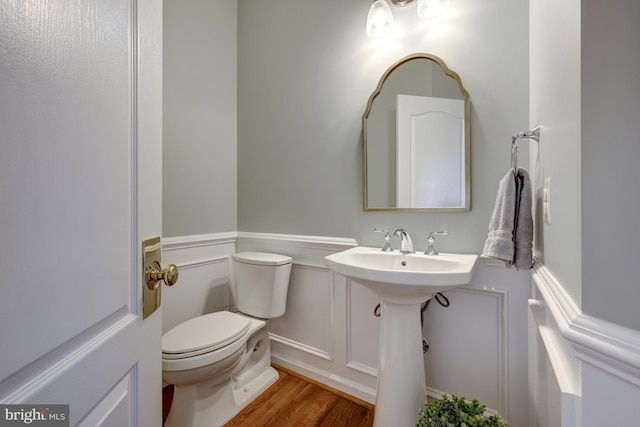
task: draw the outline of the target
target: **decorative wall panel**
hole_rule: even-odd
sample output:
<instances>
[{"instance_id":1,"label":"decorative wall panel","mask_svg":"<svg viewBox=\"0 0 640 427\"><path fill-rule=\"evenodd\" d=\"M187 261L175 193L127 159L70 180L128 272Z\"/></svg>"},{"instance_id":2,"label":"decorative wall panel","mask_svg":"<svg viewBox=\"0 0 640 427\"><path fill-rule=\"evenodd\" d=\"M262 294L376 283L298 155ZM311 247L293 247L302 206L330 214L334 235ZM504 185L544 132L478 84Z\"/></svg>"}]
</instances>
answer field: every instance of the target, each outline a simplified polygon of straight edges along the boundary
<instances>
[{"instance_id":1,"label":"decorative wall panel","mask_svg":"<svg viewBox=\"0 0 640 427\"><path fill-rule=\"evenodd\" d=\"M424 314L423 337L429 345L429 349L425 355L425 369L427 384L430 394L437 396L444 393L478 399L490 409L508 418L508 384L506 380L508 374L507 343L507 291L470 288L453 289L444 293L450 302L450 306L445 308L432 299Z\"/></svg>"},{"instance_id":2,"label":"decorative wall panel","mask_svg":"<svg viewBox=\"0 0 640 427\"><path fill-rule=\"evenodd\" d=\"M326 359L332 359L332 350L334 323L332 290L327 270L315 267L294 265L292 269L288 293L286 313L282 316L271 320L269 329L273 340L313 354Z\"/></svg>"},{"instance_id":3,"label":"decorative wall panel","mask_svg":"<svg viewBox=\"0 0 640 427\"><path fill-rule=\"evenodd\" d=\"M370 290L354 281L347 279L346 329L347 335L347 366L373 376L377 376L377 371L379 352L380 319L374 315L374 311L379 303L378 299Z\"/></svg>"}]
</instances>

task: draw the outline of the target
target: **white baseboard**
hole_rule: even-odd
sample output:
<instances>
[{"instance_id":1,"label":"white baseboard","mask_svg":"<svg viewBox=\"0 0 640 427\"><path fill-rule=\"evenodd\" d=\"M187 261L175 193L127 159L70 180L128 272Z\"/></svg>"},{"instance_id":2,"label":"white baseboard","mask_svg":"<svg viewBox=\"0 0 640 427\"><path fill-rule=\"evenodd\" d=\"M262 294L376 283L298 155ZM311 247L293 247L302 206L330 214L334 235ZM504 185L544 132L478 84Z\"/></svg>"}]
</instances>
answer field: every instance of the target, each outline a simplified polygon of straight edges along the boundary
<instances>
[{"instance_id":1,"label":"white baseboard","mask_svg":"<svg viewBox=\"0 0 640 427\"><path fill-rule=\"evenodd\" d=\"M295 363L278 356L272 355L272 362L285 368L289 369L314 380L340 391L372 404L375 404L375 397L376 393L375 389L368 388L358 383L342 377L330 372L325 371L316 367L296 361Z\"/></svg>"}]
</instances>

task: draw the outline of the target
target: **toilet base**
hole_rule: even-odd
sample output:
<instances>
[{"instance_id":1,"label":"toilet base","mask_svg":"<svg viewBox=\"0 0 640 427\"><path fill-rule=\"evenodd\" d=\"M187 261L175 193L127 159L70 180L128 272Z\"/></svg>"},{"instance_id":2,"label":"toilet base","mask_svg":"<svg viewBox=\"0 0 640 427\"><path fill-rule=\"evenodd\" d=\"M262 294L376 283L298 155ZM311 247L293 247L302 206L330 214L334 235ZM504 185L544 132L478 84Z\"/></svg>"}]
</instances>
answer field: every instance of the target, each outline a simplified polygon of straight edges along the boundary
<instances>
[{"instance_id":1,"label":"toilet base","mask_svg":"<svg viewBox=\"0 0 640 427\"><path fill-rule=\"evenodd\" d=\"M276 382L279 377L277 372L272 366L255 378L240 390L236 390L228 384L216 387L212 394L203 398L202 393L209 394L205 383L196 384L190 386L176 387L172 406L164 427L220 427L230 420L270 386Z\"/></svg>"},{"instance_id":2,"label":"toilet base","mask_svg":"<svg viewBox=\"0 0 640 427\"><path fill-rule=\"evenodd\" d=\"M266 330L262 330L249 339L247 347L249 352L246 359L229 378L221 382L219 378L215 378L195 384L175 386L173 401L164 427L220 427L236 415L270 386L276 382L279 377L278 373L270 364L270 342Z\"/></svg>"}]
</instances>

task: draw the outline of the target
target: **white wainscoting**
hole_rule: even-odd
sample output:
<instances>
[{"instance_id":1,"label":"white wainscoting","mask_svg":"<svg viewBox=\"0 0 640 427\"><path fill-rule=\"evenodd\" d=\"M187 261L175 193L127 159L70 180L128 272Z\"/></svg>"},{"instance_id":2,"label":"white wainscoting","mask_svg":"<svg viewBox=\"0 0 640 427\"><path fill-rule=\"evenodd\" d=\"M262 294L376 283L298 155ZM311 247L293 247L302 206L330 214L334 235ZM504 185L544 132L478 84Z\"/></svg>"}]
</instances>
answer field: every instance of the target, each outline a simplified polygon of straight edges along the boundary
<instances>
[{"instance_id":1,"label":"white wainscoting","mask_svg":"<svg viewBox=\"0 0 640 427\"><path fill-rule=\"evenodd\" d=\"M335 326L333 322L334 300L331 286L327 286L326 269L296 263L292 268L288 293L286 313L282 316L271 321L269 326L272 342L277 342L326 360L333 361L333 347Z\"/></svg>"},{"instance_id":2,"label":"white wainscoting","mask_svg":"<svg viewBox=\"0 0 640 427\"><path fill-rule=\"evenodd\" d=\"M425 313L423 335L431 347L425 356L425 369L429 394L436 397L444 393L453 394L477 398L490 409L509 419L508 401L509 391L508 377L509 366L507 357L508 345L508 291L499 289L479 289L471 287L467 287L448 291L445 294L452 304L447 309L441 306L433 299Z\"/></svg>"},{"instance_id":3,"label":"white wainscoting","mask_svg":"<svg viewBox=\"0 0 640 427\"><path fill-rule=\"evenodd\" d=\"M365 287L346 278L346 312L345 325L347 341L346 346L346 357L347 367L364 373L373 377L377 377L377 370L379 351L380 319L374 313L379 307L379 301L375 295Z\"/></svg>"},{"instance_id":4,"label":"white wainscoting","mask_svg":"<svg viewBox=\"0 0 640 427\"><path fill-rule=\"evenodd\" d=\"M278 253L294 257L285 316L270 321L269 329L272 339L272 360L279 365L289 368L306 376L369 402L375 402L375 368L373 374L352 369L347 366L347 333L346 323L347 279L341 276L332 275L326 264L324 257L357 245L354 239L349 239L239 232L237 243L237 251L260 251ZM376 340L376 358L378 337L376 333L370 340Z\"/></svg>"},{"instance_id":5,"label":"white wainscoting","mask_svg":"<svg viewBox=\"0 0 640 427\"><path fill-rule=\"evenodd\" d=\"M425 313L424 337L431 345L425 359L429 394L452 393L478 399L491 410L507 417L511 427L567 427L640 426L637 416L637 404L640 400L640 332L584 315L544 265L537 265L533 273L508 270L500 263L482 259L470 286L446 292L452 307L445 309L433 301ZM163 264L174 263L181 269L178 284L171 288L163 287L163 325L164 331L191 317L222 309L232 303L230 255L237 251L266 251L290 255L294 259L286 314L270 323L274 362L369 402L374 403L378 354L379 319L372 314L378 300L367 289L329 270L325 263L325 256L357 245L352 239L233 232L163 239ZM527 311L530 325L527 333Z\"/></svg>"},{"instance_id":6,"label":"white wainscoting","mask_svg":"<svg viewBox=\"0 0 640 427\"><path fill-rule=\"evenodd\" d=\"M580 369L580 362L576 359L572 348L562 335L562 330L567 330L571 318L575 317L579 309L558 283L552 277L544 267L537 266L532 278L532 289L529 304L530 309L529 348L529 378L531 393L532 417L531 426L580 427L581 376Z\"/></svg>"},{"instance_id":7,"label":"white wainscoting","mask_svg":"<svg viewBox=\"0 0 640 427\"><path fill-rule=\"evenodd\" d=\"M453 290L446 293L452 305L444 310L433 300L427 311L424 330L430 346L427 363L433 358L433 363L427 369L435 375L431 386L427 373L427 384L432 388L431 392L436 396L440 393L453 393L477 399L487 406L488 412L501 414L509 423L510 427L525 427L529 425L529 407L527 381L527 300L529 293L530 272L504 268L504 263L482 257L470 286ZM434 325L432 331L427 326L427 321Z\"/></svg>"},{"instance_id":8,"label":"white wainscoting","mask_svg":"<svg viewBox=\"0 0 640 427\"><path fill-rule=\"evenodd\" d=\"M233 302L230 287L230 255L235 252L235 244L237 233L225 233L166 238L162 238L162 265L175 264L179 270L178 282L172 287L162 286L163 334L177 325L196 316L221 310Z\"/></svg>"},{"instance_id":9,"label":"white wainscoting","mask_svg":"<svg viewBox=\"0 0 640 427\"><path fill-rule=\"evenodd\" d=\"M368 289L328 269L323 257L356 245L355 240L239 232L237 243L237 251L265 251L286 254L294 258L286 315L271 322L272 356L274 362L371 403L375 401L376 374L378 358L379 319L372 314L378 300ZM527 380L527 301L529 294L530 273L506 269L503 264L482 258L471 286L446 292L452 306L446 310L433 301L426 312L424 334L431 347L425 359L430 394L452 393L478 399L491 411L503 415L513 427L527 427L529 419Z\"/></svg>"},{"instance_id":10,"label":"white wainscoting","mask_svg":"<svg viewBox=\"0 0 640 427\"><path fill-rule=\"evenodd\" d=\"M530 348L530 379L532 391L532 426L587 427L616 426L640 426L637 414L637 407L640 400L640 332L583 314L561 285L546 267L538 265L533 275L531 307Z\"/></svg>"}]
</instances>

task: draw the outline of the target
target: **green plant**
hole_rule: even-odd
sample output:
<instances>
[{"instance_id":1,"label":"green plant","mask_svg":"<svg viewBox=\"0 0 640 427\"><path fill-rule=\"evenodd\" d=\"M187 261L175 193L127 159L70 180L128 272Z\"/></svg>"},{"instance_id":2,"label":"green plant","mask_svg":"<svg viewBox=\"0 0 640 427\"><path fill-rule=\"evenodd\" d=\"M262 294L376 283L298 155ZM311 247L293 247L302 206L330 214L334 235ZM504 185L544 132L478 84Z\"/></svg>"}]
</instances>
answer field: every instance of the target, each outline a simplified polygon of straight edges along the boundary
<instances>
[{"instance_id":1,"label":"green plant","mask_svg":"<svg viewBox=\"0 0 640 427\"><path fill-rule=\"evenodd\" d=\"M439 399L426 402L424 408L419 412L420 418L416 427L506 427L507 423L498 415L493 415L487 418L484 414L486 406L479 403L477 399L468 402L462 397L458 397L452 394L451 398L445 394Z\"/></svg>"}]
</instances>

